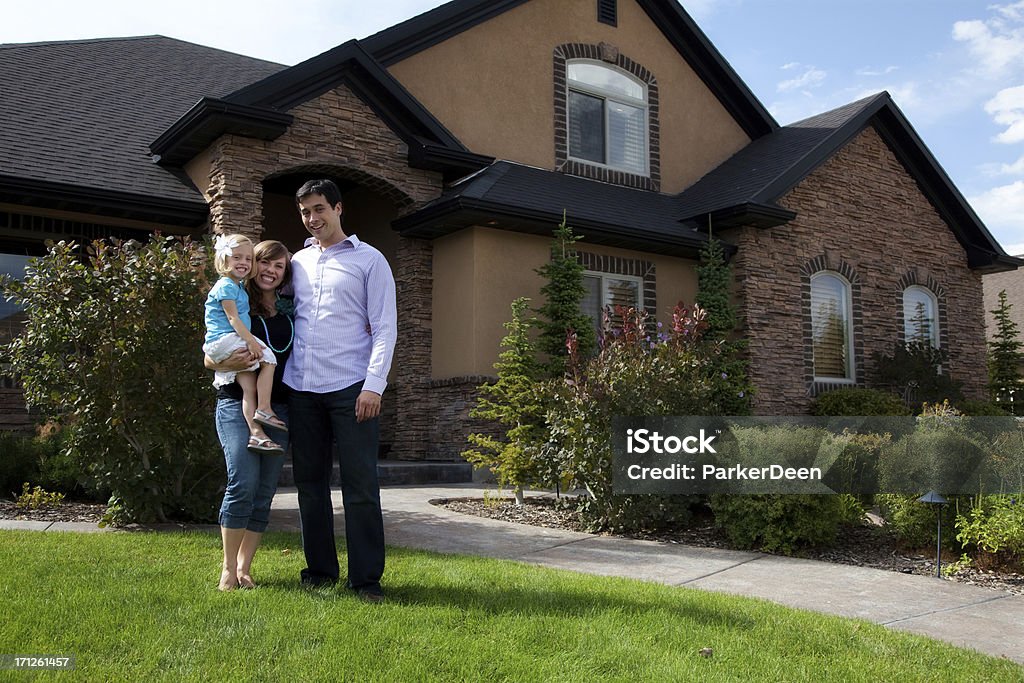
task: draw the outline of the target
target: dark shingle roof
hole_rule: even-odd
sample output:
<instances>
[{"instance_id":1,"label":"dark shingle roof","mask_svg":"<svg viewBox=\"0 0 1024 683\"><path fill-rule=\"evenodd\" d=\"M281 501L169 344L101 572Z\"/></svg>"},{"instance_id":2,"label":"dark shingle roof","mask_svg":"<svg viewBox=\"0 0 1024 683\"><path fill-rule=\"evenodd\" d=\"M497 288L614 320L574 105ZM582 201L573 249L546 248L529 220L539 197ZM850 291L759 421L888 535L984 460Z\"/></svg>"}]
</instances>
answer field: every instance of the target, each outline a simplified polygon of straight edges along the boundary
<instances>
[{"instance_id":1,"label":"dark shingle roof","mask_svg":"<svg viewBox=\"0 0 1024 683\"><path fill-rule=\"evenodd\" d=\"M0 45L0 169L0 177L16 178L21 182L42 181L101 191L114 190L165 201L204 204L202 197L185 181L151 161L148 145L201 97L225 95L286 67L281 65L161 36L77 41Z\"/></svg>"},{"instance_id":2,"label":"dark shingle roof","mask_svg":"<svg viewBox=\"0 0 1024 683\"><path fill-rule=\"evenodd\" d=\"M875 95L784 127L753 142L706 175L680 195L677 214L682 219L697 217L722 208L743 204L769 204L779 197L774 193L779 181L799 172L808 163L816 164L829 156L839 145L824 145L881 95ZM827 155L817 160L816 151Z\"/></svg>"},{"instance_id":3,"label":"dark shingle roof","mask_svg":"<svg viewBox=\"0 0 1024 683\"><path fill-rule=\"evenodd\" d=\"M487 225L549 235L565 213L569 224L589 242L632 248L650 252L692 255L707 239L703 233L680 223L674 216L674 196L613 185L506 161L499 161L455 184L439 198L414 213L395 222L394 227L408 236L436 237L469 225Z\"/></svg>"}]
</instances>

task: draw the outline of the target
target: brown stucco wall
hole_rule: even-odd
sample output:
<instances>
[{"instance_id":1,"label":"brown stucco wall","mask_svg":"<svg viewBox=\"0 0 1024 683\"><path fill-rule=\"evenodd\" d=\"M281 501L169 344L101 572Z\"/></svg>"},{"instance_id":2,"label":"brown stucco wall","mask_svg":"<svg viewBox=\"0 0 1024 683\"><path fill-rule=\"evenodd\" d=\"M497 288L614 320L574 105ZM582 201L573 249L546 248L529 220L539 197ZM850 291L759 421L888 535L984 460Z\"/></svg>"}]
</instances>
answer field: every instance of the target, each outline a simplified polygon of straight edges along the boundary
<instances>
[{"instance_id":1,"label":"brown stucco wall","mask_svg":"<svg viewBox=\"0 0 1024 683\"><path fill-rule=\"evenodd\" d=\"M543 280L535 271L549 260L551 239L475 226L437 240L434 244L434 260L432 377L437 380L466 376L493 376L502 338L507 334L503 326L511 315L510 303L519 296L530 297L533 308L540 305ZM631 259L641 259L653 263L656 270L656 308L659 320L667 320L675 304L681 300L692 302L696 291L696 272L692 261L588 244L584 241L576 245L581 252Z\"/></svg>"},{"instance_id":2,"label":"brown stucco wall","mask_svg":"<svg viewBox=\"0 0 1024 683\"><path fill-rule=\"evenodd\" d=\"M660 119L661 191L673 193L683 190L750 141L636 2L620 2L617 28L597 22L594 0L532 0L391 66L390 72L469 148L475 152L549 169L555 166L554 144L553 51L565 43L609 44L653 73L659 87Z\"/></svg>"},{"instance_id":3,"label":"brown stucco wall","mask_svg":"<svg viewBox=\"0 0 1024 683\"><path fill-rule=\"evenodd\" d=\"M965 396L982 398L985 380L985 348L981 277L966 266L966 253L908 173L874 129L869 127L793 189L779 202L799 215L791 223L765 231L748 228L724 236L739 247L734 263L744 323L742 333L750 341L751 377L758 389L754 407L758 414L802 414L808 409L813 393L811 357L808 344L809 312L803 304L804 273L822 266L852 275L858 283L854 290L855 362L859 370L857 385L871 385L874 369L870 356L876 351L890 352L902 335L902 291L909 280L938 286L941 343L948 352L951 376L963 381Z\"/></svg>"}]
</instances>

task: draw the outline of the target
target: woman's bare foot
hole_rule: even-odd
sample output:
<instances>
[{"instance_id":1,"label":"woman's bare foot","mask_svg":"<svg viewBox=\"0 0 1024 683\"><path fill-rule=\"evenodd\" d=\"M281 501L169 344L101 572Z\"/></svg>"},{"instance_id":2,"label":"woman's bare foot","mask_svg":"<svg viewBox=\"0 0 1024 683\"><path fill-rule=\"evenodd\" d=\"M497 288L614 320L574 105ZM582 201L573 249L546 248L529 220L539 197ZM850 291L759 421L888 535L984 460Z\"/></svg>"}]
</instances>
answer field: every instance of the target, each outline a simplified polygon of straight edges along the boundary
<instances>
[{"instance_id":1,"label":"woman's bare foot","mask_svg":"<svg viewBox=\"0 0 1024 683\"><path fill-rule=\"evenodd\" d=\"M234 572L226 568L223 568L218 588L219 590L224 592L231 591L239 587L239 581Z\"/></svg>"},{"instance_id":2,"label":"woman's bare foot","mask_svg":"<svg viewBox=\"0 0 1024 683\"><path fill-rule=\"evenodd\" d=\"M243 589L250 589L255 588L255 584L250 575L246 572L239 572L237 575L237 584L238 588Z\"/></svg>"}]
</instances>

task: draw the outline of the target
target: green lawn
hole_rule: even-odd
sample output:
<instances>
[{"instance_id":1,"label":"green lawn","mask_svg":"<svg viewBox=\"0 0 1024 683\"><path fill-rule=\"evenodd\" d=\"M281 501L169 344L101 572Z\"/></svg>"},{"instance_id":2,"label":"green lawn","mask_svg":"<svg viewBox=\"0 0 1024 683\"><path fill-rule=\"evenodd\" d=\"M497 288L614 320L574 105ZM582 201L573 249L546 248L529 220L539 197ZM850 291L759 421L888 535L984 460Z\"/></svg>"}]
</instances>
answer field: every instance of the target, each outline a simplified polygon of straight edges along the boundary
<instances>
[{"instance_id":1,"label":"green lawn","mask_svg":"<svg viewBox=\"0 0 1024 683\"><path fill-rule=\"evenodd\" d=\"M404 681L439 680L591 681L596 680L768 680L903 681L932 680L1022 681L1024 669L1011 663L867 623L797 611L761 601L633 581L581 575L493 560L390 549L385 584L390 601L380 605L365 605L342 588L302 590L297 583L303 559L296 534L269 534L253 568L259 589L223 594L215 589L219 571L219 537L209 533L122 533L84 534L4 531L0 533L0 654L76 655L78 668L72 673L42 672L39 677L97 681L184 680ZM3 671L0 678L29 681L33 673ZM712 658L701 657L700 648L713 648Z\"/></svg>"}]
</instances>

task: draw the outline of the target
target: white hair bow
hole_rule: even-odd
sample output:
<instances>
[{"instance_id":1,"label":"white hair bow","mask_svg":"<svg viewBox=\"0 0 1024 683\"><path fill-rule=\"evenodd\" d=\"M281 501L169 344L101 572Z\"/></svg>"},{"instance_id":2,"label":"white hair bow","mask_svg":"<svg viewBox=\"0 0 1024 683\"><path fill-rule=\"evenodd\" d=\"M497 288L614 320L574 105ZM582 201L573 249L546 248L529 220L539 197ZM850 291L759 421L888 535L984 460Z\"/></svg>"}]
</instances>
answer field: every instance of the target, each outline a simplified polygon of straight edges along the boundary
<instances>
[{"instance_id":1,"label":"white hair bow","mask_svg":"<svg viewBox=\"0 0 1024 683\"><path fill-rule=\"evenodd\" d=\"M234 248L239 246L238 240L233 237L229 237L224 235L218 235L214 244L214 248L216 256L230 256Z\"/></svg>"}]
</instances>

